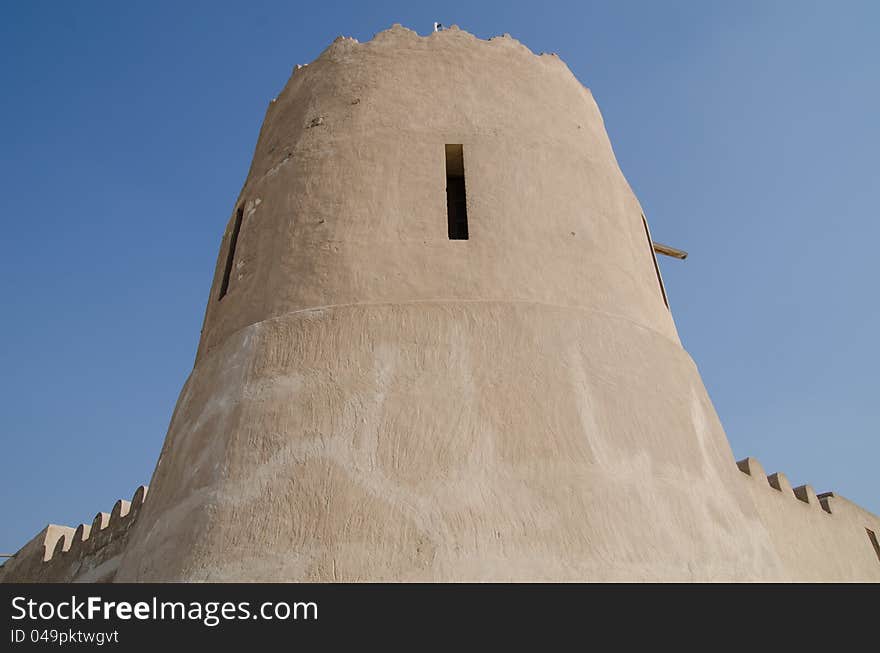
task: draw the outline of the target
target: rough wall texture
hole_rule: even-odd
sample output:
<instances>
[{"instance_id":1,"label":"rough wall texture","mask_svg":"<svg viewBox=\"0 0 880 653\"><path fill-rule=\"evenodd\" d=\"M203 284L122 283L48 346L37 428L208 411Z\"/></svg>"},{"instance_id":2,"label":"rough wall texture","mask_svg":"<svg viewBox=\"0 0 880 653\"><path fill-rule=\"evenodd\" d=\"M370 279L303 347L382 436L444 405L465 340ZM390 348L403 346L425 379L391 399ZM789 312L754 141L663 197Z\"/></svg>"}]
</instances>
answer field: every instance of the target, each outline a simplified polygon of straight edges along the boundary
<instances>
[{"instance_id":1,"label":"rough wall texture","mask_svg":"<svg viewBox=\"0 0 880 653\"><path fill-rule=\"evenodd\" d=\"M697 370L680 343L663 296L640 206L617 165L593 96L555 55L537 56L508 36L482 41L456 28L422 37L397 25L365 44L340 37L314 63L298 69L267 112L250 171L223 238L194 370L181 393L142 514L130 529L115 580L407 581L530 580L721 580L880 579L880 564L864 532L877 518L834 496L833 513L772 488L763 475L739 471ZM447 238L444 144L463 144L470 239ZM242 215L226 294L219 300L238 211Z\"/></svg>"}]
</instances>

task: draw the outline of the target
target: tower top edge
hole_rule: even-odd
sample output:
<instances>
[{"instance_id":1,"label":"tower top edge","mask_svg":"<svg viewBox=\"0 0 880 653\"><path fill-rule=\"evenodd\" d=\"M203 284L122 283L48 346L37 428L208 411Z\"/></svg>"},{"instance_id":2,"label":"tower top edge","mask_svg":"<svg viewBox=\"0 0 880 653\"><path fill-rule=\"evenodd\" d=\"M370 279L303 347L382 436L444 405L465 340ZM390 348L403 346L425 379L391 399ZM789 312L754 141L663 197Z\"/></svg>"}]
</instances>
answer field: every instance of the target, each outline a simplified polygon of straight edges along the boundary
<instances>
[{"instance_id":1,"label":"tower top edge","mask_svg":"<svg viewBox=\"0 0 880 653\"><path fill-rule=\"evenodd\" d=\"M506 33L483 39L454 25L423 35L399 23L394 23L391 27L376 33L371 39L361 42L351 36L338 35L323 52L310 63L314 63L342 52L350 52L358 48L380 45L384 47L391 45L429 47L433 45L447 46L451 43L482 45L501 48L507 48L512 52L516 51L544 61L558 62L567 69L569 68L556 52L541 52L537 54L520 41ZM311 64L296 64L293 73Z\"/></svg>"}]
</instances>

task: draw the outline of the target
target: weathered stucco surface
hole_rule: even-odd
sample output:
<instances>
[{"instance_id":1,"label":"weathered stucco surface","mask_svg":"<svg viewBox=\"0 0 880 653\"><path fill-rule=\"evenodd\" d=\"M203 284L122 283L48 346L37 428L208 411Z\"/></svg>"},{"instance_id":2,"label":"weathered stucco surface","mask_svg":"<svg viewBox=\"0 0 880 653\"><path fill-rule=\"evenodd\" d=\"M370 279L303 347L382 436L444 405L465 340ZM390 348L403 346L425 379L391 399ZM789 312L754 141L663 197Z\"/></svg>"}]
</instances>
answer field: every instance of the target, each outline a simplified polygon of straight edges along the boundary
<instances>
[{"instance_id":1,"label":"weathered stucco surface","mask_svg":"<svg viewBox=\"0 0 880 653\"><path fill-rule=\"evenodd\" d=\"M397 25L366 43L339 38L314 63L298 69L267 112L250 171L223 238L194 370L181 393L143 510L129 530L113 579L222 581L880 580L880 565L864 529L880 530L877 518L838 497L827 498L825 511L814 494L774 489L753 461L737 465L695 365L682 347L662 294L639 204L619 169L593 97L554 54L537 56L508 36L483 41L456 29L421 37ZM444 144L463 144L470 240L447 239ZM226 295L218 300L238 208L243 215Z\"/></svg>"}]
</instances>

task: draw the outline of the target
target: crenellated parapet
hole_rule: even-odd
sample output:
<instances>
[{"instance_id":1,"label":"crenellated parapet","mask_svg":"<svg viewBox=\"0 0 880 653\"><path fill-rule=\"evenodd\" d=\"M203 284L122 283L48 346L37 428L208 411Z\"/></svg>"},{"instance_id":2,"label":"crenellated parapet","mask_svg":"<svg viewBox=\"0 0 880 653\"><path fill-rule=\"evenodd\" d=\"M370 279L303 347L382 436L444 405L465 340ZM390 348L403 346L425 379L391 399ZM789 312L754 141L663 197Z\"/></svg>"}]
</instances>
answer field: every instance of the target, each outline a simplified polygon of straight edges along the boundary
<instances>
[{"instance_id":1,"label":"crenellated parapet","mask_svg":"<svg viewBox=\"0 0 880 653\"><path fill-rule=\"evenodd\" d=\"M9 560L0 570L0 582L69 582L74 580L99 582L112 580L131 527L135 521L147 497L148 487L141 485L135 492L130 501L121 499L116 502L110 512L98 512L90 524L82 523L75 528L50 524Z\"/></svg>"},{"instance_id":2,"label":"crenellated parapet","mask_svg":"<svg viewBox=\"0 0 880 653\"><path fill-rule=\"evenodd\" d=\"M736 462L738 469L755 482L764 485L786 497L792 497L812 507L823 510L828 514L832 514L831 502L827 500L823 501L811 486L807 484L793 487L784 472L777 472L767 475L759 461L751 456ZM824 493L821 497L833 496L833 493Z\"/></svg>"},{"instance_id":3,"label":"crenellated parapet","mask_svg":"<svg viewBox=\"0 0 880 653\"><path fill-rule=\"evenodd\" d=\"M755 458L749 457L737 462L752 499L754 514L769 535L786 570L788 580L809 581L880 581L880 549L874 545L876 533L880 531L880 518L835 492L816 493L812 486L804 484L793 487L785 474L781 472L766 474L762 466Z\"/></svg>"}]
</instances>

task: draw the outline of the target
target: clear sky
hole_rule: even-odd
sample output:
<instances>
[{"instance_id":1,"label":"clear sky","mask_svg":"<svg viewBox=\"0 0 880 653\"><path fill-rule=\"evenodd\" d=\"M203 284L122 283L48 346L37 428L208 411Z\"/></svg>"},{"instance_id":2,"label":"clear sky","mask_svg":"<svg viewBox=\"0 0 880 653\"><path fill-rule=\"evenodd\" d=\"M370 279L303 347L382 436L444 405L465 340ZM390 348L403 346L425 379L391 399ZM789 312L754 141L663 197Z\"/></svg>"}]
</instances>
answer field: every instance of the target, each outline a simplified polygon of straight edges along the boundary
<instances>
[{"instance_id":1,"label":"clear sky","mask_svg":"<svg viewBox=\"0 0 880 653\"><path fill-rule=\"evenodd\" d=\"M878 273L880 165L880 3L791 1L439 2L53 2L10 0L0 10L0 181L2 209L0 303L0 551L14 552L49 522L77 525L149 481L181 386L190 372L222 232L247 171L266 105L284 85L294 64L310 62L340 33L364 41L397 21L425 35L436 21L458 25L482 38L509 32L533 50L557 52L599 102L621 167L647 212L655 239L690 251L688 261L660 260L681 339L701 371L737 458L753 454L770 471L784 471L794 484L810 483L819 491L834 490L880 514L880 346Z\"/></svg>"}]
</instances>

